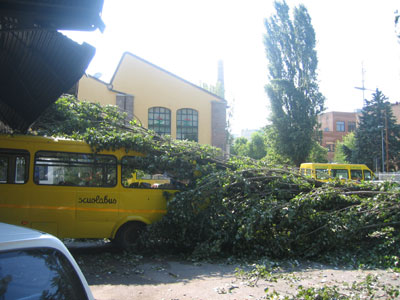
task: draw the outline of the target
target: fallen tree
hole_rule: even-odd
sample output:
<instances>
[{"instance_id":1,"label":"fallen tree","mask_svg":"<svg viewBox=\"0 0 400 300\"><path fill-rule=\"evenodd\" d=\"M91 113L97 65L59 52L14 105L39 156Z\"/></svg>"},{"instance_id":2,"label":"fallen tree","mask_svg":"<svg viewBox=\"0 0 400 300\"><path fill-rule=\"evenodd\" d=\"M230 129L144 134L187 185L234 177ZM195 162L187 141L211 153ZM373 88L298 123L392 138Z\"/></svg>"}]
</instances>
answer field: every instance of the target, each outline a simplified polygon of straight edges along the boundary
<instances>
[{"instance_id":1,"label":"fallen tree","mask_svg":"<svg viewBox=\"0 0 400 300\"><path fill-rule=\"evenodd\" d=\"M102 107L98 104L79 102L71 96L65 96L49 109L32 128L31 134L65 136L86 141L94 151L121 148L138 151L146 154L141 160L141 168L150 172L161 168L169 172L179 179L187 179L191 183L168 202L168 213L160 222L150 226L140 245L145 248L184 253L200 257L221 256L269 256L277 258L291 257L312 258L334 254L346 255L350 253L380 262L380 264L393 266L400 261L399 245L400 241L400 191L388 183L374 184L358 184L335 182L325 184L300 176L297 171L285 166L272 166L264 161L255 161L245 157L234 157L223 159L220 151L212 147L191 142L174 140L169 137L162 137L134 123L126 124L123 117L115 107Z\"/></svg>"},{"instance_id":2,"label":"fallen tree","mask_svg":"<svg viewBox=\"0 0 400 300\"><path fill-rule=\"evenodd\" d=\"M170 202L167 215L149 231L148 239L165 247L203 257L218 256L267 256L277 258L314 258L342 252L357 254L368 260L380 259L382 264L393 265L399 262L400 197L400 193L388 184L377 185L373 184L354 185L337 182L325 184L318 187L293 173L282 170L256 168L252 170L223 171L214 173L199 180L195 189L180 193Z\"/></svg>"}]
</instances>

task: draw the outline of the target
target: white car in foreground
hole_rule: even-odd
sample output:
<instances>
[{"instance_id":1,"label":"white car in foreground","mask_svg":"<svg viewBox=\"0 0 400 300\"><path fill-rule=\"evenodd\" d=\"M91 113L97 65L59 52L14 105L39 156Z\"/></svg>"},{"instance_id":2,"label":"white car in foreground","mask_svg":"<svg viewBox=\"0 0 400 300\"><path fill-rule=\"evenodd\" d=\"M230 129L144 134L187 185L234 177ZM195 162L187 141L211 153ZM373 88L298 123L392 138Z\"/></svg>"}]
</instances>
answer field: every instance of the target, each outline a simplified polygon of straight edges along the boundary
<instances>
[{"instance_id":1,"label":"white car in foreground","mask_svg":"<svg viewBox=\"0 0 400 300\"><path fill-rule=\"evenodd\" d=\"M52 235L22 227L0 223L0 299L5 300L13 299L26 300L55 300L59 299L78 300L90 300L94 299L86 280L75 260L61 241Z\"/></svg>"}]
</instances>

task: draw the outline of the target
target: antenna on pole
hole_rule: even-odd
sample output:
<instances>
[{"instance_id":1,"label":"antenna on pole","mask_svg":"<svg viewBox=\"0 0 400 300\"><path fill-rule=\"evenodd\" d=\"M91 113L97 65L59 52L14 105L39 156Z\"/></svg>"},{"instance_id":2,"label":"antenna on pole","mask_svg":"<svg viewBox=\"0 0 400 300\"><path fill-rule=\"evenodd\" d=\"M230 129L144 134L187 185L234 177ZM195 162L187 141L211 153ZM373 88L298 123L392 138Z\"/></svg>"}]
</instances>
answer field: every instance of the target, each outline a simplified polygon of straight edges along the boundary
<instances>
[{"instance_id":1,"label":"antenna on pole","mask_svg":"<svg viewBox=\"0 0 400 300\"><path fill-rule=\"evenodd\" d=\"M370 89L365 88L365 77L364 79L365 73L364 64L362 60L362 71L361 69L362 77L362 86L360 87L355 87L355 89L363 90L362 91L362 101L363 105L361 106L364 106L365 97L365 93L366 89L368 91L375 91Z\"/></svg>"}]
</instances>

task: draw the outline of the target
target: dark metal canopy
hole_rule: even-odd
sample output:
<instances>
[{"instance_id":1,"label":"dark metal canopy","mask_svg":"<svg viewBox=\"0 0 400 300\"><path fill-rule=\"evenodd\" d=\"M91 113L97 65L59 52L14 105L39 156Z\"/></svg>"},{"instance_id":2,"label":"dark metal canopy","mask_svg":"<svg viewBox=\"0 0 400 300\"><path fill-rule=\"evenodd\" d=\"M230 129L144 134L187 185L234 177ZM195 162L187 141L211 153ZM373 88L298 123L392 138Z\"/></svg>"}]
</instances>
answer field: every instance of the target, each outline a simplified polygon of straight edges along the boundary
<instances>
[{"instance_id":1,"label":"dark metal canopy","mask_svg":"<svg viewBox=\"0 0 400 300\"><path fill-rule=\"evenodd\" d=\"M21 30L38 28L50 30L78 30L91 31L99 28L102 33L105 26L100 16L103 8L103 0L0 0L0 26L1 30L14 29Z\"/></svg>"},{"instance_id":2,"label":"dark metal canopy","mask_svg":"<svg viewBox=\"0 0 400 300\"><path fill-rule=\"evenodd\" d=\"M26 0L22 1L0 0L0 120L5 124L16 130L26 131L47 107L57 100L60 95L68 91L82 76L95 53L95 48L87 44L80 45L61 34L55 29L87 30L104 29L100 16L104 0Z\"/></svg>"}]
</instances>

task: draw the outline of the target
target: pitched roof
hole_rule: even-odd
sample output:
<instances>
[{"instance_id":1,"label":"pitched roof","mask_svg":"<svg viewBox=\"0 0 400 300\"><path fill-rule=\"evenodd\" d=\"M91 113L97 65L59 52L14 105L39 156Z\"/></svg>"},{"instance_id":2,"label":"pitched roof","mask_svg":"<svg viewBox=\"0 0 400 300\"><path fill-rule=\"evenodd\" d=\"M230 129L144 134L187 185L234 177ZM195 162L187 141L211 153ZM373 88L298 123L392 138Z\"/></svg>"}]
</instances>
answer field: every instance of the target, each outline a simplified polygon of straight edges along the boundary
<instances>
[{"instance_id":1,"label":"pitched roof","mask_svg":"<svg viewBox=\"0 0 400 300\"><path fill-rule=\"evenodd\" d=\"M117 74L122 63L126 56L130 56L142 62L171 76L189 85L193 86L193 87L202 91L222 101L227 102L227 100L205 89L186 80L162 68L140 57L129 52L124 52L114 73L110 81L111 86Z\"/></svg>"}]
</instances>

